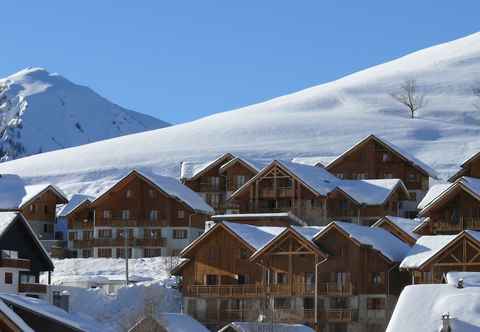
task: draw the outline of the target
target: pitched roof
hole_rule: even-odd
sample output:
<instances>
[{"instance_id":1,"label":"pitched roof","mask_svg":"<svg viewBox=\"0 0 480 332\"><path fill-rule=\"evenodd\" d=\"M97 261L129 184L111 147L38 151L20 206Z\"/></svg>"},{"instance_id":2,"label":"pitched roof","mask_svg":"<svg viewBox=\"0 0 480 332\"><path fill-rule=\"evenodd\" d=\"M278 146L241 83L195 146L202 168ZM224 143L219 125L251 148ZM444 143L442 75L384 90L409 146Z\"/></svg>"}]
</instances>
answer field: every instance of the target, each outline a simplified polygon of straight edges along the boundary
<instances>
[{"instance_id":1,"label":"pitched roof","mask_svg":"<svg viewBox=\"0 0 480 332\"><path fill-rule=\"evenodd\" d=\"M276 213L251 213L235 214L231 214L215 215L211 216L211 220L216 221L235 221L250 220L255 219L259 221L265 220L267 222L273 219L284 219L289 221L294 224L306 226L306 222L296 216L290 212L278 212Z\"/></svg>"},{"instance_id":2,"label":"pitched roof","mask_svg":"<svg viewBox=\"0 0 480 332\"><path fill-rule=\"evenodd\" d=\"M100 186L103 186L103 191L92 201L92 205L101 198L108 192L114 188L117 184L131 175L135 174L139 176L156 187L167 195L184 203L195 211L208 214L214 214L214 209L206 203L200 195L181 183L177 180L173 178L159 175L151 172L141 172L134 169L125 176L108 181L109 186L105 186L105 184L99 183Z\"/></svg>"},{"instance_id":3,"label":"pitched roof","mask_svg":"<svg viewBox=\"0 0 480 332\"><path fill-rule=\"evenodd\" d=\"M360 244L370 246L379 252L385 257L392 262L398 262L402 261L409 251L410 247L402 241L387 231L381 228L375 228L344 222L334 221L327 225L320 233L316 235L314 240L316 241L326 234L332 227L337 227L349 236L353 240Z\"/></svg>"},{"instance_id":4,"label":"pitched roof","mask_svg":"<svg viewBox=\"0 0 480 332\"><path fill-rule=\"evenodd\" d=\"M449 284L422 284L406 286L400 295L389 323L386 332L436 332L441 331L442 321L442 316L447 312L450 316L451 331L474 332L480 330L480 287L472 287L466 286L462 290Z\"/></svg>"},{"instance_id":5,"label":"pitched roof","mask_svg":"<svg viewBox=\"0 0 480 332\"><path fill-rule=\"evenodd\" d=\"M454 189L459 188L463 189L476 199L480 201L480 179L476 178L468 177L461 177L452 183L435 185L428 191L426 195L419 204L418 207L421 210L418 215L422 215L425 213L436 203L443 198L452 193Z\"/></svg>"},{"instance_id":6,"label":"pitched roof","mask_svg":"<svg viewBox=\"0 0 480 332\"><path fill-rule=\"evenodd\" d=\"M28 326L23 319L19 316L9 307L2 301L0 299L0 312L4 315L18 328L23 332L36 332Z\"/></svg>"},{"instance_id":7,"label":"pitched roof","mask_svg":"<svg viewBox=\"0 0 480 332\"><path fill-rule=\"evenodd\" d=\"M383 138L379 138L378 136L372 134L360 140L327 165L326 166L327 169L331 167L336 163L355 150L361 145L372 139L378 143L382 145L395 154L401 158L411 163L415 167L423 172L429 176L434 178L438 178L438 173L432 168L406 151L397 146Z\"/></svg>"},{"instance_id":8,"label":"pitched roof","mask_svg":"<svg viewBox=\"0 0 480 332\"><path fill-rule=\"evenodd\" d=\"M20 212L12 211L0 211L0 238L5 234L10 227L12 227L15 222L21 222L27 230L38 249L40 250L50 268L50 271L53 271L54 265L50 257L45 248L39 239L34 231L31 226Z\"/></svg>"},{"instance_id":9,"label":"pitched roof","mask_svg":"<svg viewBox=\"0 0 480 332\"><path fill-rule=\"evenodd\" d=\"M53 185L46 183L43 184L27 185L23 179L16 175L10 174L2 174L0 177L0 210L16 210L22 208L39 195L46 191L50 190L58 196L60 202L67 204L68 200L65 195L60 189Z\"/></svg>"},{"instance_id":10,"label":"pitched roof","mask_svg":"<svg viewBox=\"0 0 480 332\"><path fill-rule=\"evenodd\" d=\"M339 156L312 156L310 157L296 157L291 160L292 162L318 167L324 167L329 164Z\"/></svg>"},{"instance_id":11,"label":"pitched roof","mask_svg":"<svg viewBox=\"0 0 480 332\"><path fill-rule=\"evenodd\" d=\"M386 216L381 218L375 223L370 227L378 227L385 222L389 222L412 238L414 240L420 237L413 231L425 221L422 219L412 219L394 216Z\"/></svg>"},{"instance_id":12,"label":"pitched roof","mask_svg":"<svg viewBox=\"0 0 480 332\"><path fill-rule=\"evenodd\" d=\"M268 332L272 331L279 332L315 332L312 328L299 324L287 324L277 323L273 324L269 323L251 322L232 322L221 329L217 332L224 332L231 328L238 332Z\"/></svg>"},{"instance_id":13,"label":"pitched roof","mask_svg":"<svg viewBox=\"0 0 480 332\"><path fill-rule=\"evenodd\" d=\"M400 264L400 268L405 269L417 269L421 268L431 259L456 240L464 236L469 236L475 241L479 242L480 246L480 232L467 230L454 235L435 235L421 236L410 250L408 254Z\"/></svg>"},{"instance_id":14,"label":"pitched roof","mask_svg":"<svg viewBox=\"0 0 480 332\"><path fill-rule=\"evenodd\" d=\"M213 160L208 161L204 162L187 162L185 161L181 163L181 169L180 180L192 180L198 177L206 171L213 167L225 162L235 157L231 153L226 153Z\"/></svg>"},{"instance_id":15,"label":"pitched roof","mask_svg":"<svg viewBox=\"0 0 480 332\"><path fill-rule=\"evenodd\" d=\"M157 320L163 328L165 328L167 332L209 332L209 330L199 322L190 316L185 314L179 313L169 313L163 312L156 316Z\"/></svg>"},{"instance_id":16,"label":"pitched roof","mask_svg":"<svg viewBox=\"0 0 480 332\"><path fill-rule=\"evenodd\" d=\"M358 204L373 205L381 205L385 203L394 191L399 187L405 194L408 198L408 190L400 179L380 179L374 180L344 180L338 181L337 187L346 194Z\"/></svg>"},{"instance_id":17,"label":"pitched roof","mask_svg":"<svg viewBox=\"0 0 480 332\"><path fill-rule=\"evenodd\" d=\"M257 173L264 167L269 164L269 161L264 160L252 159L237 156L223 164L220 168L220 172L225 172L228 168L237 163L242 163L256 174Z\"/></svg>"},{"instance_id":18,"label":"pitched roof","mask_svg":"<svg viewBox=\"0 0 480 332\"><path fill-rule=\"evenodd\" d=\"M93 196L81 194L75 194L70 197L69 202L61 207L57 212L57 216L60 217L66 217L73 212L79 207L85 203L90 203L95 199Z\"/></svg>"},{"instance_id":19,"label":"pitched roof","mask_svg":"<svg viewBox=\"0 0 480 332\"><path fill-rule=\"evenodd\" d=\"M43 300L15 294L0 294L0 300L7 304L20 307L37 315L42 316L60 323L78 331L85 332L110 331L106 327L101 325L92 319L87 319L86 316L82 316L67 312Z\"/></svg>"}]
</instances>

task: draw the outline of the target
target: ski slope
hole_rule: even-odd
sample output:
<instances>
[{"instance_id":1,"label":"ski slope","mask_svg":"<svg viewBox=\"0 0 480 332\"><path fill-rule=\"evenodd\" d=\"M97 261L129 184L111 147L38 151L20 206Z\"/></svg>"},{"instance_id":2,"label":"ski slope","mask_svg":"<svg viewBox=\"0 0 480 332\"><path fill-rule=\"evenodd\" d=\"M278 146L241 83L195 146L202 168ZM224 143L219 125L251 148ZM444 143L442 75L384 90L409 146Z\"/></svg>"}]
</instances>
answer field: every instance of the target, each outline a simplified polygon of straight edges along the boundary
<instances>
[{"instance_id":1,"label":"ski slope","mask_svg":"<svg viewBox=\"0 0 480 332\"><path fill-rule=\"evenodd\" d=\"M461 39L422 50L392 61L358 72L335 81L244 108L217 114L191 122L146 132L125 136L81 146L37 155L1 164L0 173L14 173L27 177L28 182L51 181L69 193L80 190L85 183L126 173L133 168L176 177L180 176L180 161L204 161L216 158L220 153L231 152L248 158L263 159L288 159L296 157L337 156L357 141L371 133L381 136L433 167L444 179L454 172L464 159L480 149L480 111L473 107L476 101L471 89L480 79L480 32ZM391 93L397 92L403 81L412 78L416 79L420 90L427 94L427 106L420 110L416 119L410 119L408 111L391 98Z\"/></svg>"}]
</instances>

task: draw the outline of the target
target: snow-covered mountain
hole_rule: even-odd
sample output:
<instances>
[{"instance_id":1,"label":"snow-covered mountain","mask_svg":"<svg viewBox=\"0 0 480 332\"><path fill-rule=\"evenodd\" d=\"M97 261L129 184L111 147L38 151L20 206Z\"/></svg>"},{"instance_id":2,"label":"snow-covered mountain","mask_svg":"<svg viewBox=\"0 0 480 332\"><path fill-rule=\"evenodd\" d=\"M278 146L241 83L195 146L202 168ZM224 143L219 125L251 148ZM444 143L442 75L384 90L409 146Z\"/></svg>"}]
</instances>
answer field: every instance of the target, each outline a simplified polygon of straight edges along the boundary
<instances>
[{"instance_id":1,"label":"snow-covered mountain","mask_svg":"<svg viewBox=\"0 0 480 332\"><path fill-rule=\"evenodd\" d=\"M179 176L179 165L182 160L207 160L227 151L253 158L284 158L337 155L361 138L371 133L384 137L432 166L444 177L452 173L467 156L480 149L480 111L474 107L476 101L471 88L480 81L480 32L471 36L416 52L396 60L361 71L338 80L265 102L240 109L213 115L196 121L152 131L117 138L73 148L32 156L0 165L0 173L15 173L29 177L32 182L46 179L61 184L69 191L81 188L78 182L95 180L107 177L114 173L125 173L132 168L146 169L166 175ZM421 91L427 94L428 105L420 110L416 119L410 119L407 111L391 97L391 93L397 92L404 81L415 77Z\"/></svg>"},{"instance_id":2,"label":"snow-covered mountain","mask_svg":"<svg viewBox=\"0 0 480 332\"><path fill-rule=\"evenodd\" d=\"M52 74L41 68L29 68L0 80L0 160L4 161L38 153L70 147L139 132L165 127L169 124L149 116L128 110L110 102L87 87L77 85L57 74Z\"/></svg>"}]
</instances>

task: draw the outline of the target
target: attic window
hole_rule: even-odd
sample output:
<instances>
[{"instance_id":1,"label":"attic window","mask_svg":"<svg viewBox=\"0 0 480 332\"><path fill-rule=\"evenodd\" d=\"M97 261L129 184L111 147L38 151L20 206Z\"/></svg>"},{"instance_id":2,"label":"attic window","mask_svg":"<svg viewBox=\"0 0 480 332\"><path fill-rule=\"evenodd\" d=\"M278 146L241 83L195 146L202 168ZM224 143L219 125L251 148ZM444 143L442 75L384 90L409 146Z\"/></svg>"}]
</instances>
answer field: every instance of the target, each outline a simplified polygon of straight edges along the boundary
<instances>
[{"instance_id":1,"label":"attic window","mask_svg":"<svg viewBox=\"0 0 480 332\"><path fill-rule=\"evenodd\" d=\"M240 259L244 260L247 259L248 259L248 253L246 249L242 248L240 248Z\"/></svg>"},{"instance_id":2,"label":"attic window","mask_svg":"<svg viewBox=\"0 0 480 332\"><path fill-rule=\"evenodd\" d=\"M35 204L31 204L29 207L30 212L33 213L35 212Z\"/></svg>"},{"instance_id":3,"label":"attic window","mask_svg":"<svg viewBox=\"0 0 480 332\"><path fill-rule=\"evenodd\" d=\"M149 189L149 197L151 198L155 198L156 197L155 192L153 189Z\"/></svg>"},{"instance_id":4,"label":"attic window","mask_svg":"<svg viewBox=\"0 0 480 332\"><path fill-rule=\"evenodd\" d=\"M385 162L389 161L390 157L388 153L384 152L382 155L382 161Z\"/></svg>"},{"instance_id":5,"label":"attic window","mask_svg":"<svg viewBox=\"0 0 480 332\"><path fill-rule=\"evenodd\" d=\"M10 250L2 250L1 253L1 257L4 259L8 258L13 259L18 259L18 251Z\"/></svg>"},{"instance_id":6,"label":"attic window","mask_svg":"<svg viewBox=\"0 0 480 332\"><path fill-rule=\"evenodd\" d=\"M126 198L130 198L133 197L133 193L132 190L128 189L126 192Z\"/></svg>"}]
</instances>

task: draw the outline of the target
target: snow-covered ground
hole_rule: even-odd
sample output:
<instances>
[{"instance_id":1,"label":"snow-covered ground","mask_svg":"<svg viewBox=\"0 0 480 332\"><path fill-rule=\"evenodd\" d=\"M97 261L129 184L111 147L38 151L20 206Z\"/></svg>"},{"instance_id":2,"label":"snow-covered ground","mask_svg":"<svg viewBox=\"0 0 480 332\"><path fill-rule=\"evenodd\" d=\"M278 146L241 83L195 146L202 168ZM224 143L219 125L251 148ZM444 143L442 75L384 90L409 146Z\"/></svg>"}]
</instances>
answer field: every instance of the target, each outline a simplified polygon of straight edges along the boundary
<instances>
[{"instance_id":1,"label":"snow-covered ground","mask_svg":"<svg viewBox=\"0 0 480 332\"><path fill-rule=\"evenodd\" d=\"M113 103L102 97L89 88L74 84L58 74L52 74L41 68L28 68L0 80L0 136L0 159L5 160L48 151L70 147L147 130L162 128L169 124L152 117L125 109Z\"/></svg>"},{"instance_id":2,"label":"snow-covered ground","mask_svg":"<svg viewBox=\"0 0 480 332\"><path fill-rule=\"evenodd\" d=\"M306 157L339 155L358 140L371 133L378 134L432 166L445 178L454 172L458 166L466 157L480 149L480 112L474 107L475 99L471 88L478 82L480 75L480 32L459 40L422 50L399 59L361 71L338 80L265 102L236 110L217 114L191 122L142 133L130 135L63 150L32 156L0 165L0 173L15 173L28 177L30 182L49 181L64 185L92 181L114 175L124 174L133 168L148 170L161 174L179 177L180 161L210 161L225 152L232 152L250 158L258 159ZM397 91L404 80L412 77L418 80L419 89L427 94L428 105L419 111L417 119L410 119L408 112L389 95Z\"/></svg>"},{"instance_id":3,"label":"snow-covered ground","mask_svg":"<svg viewBox=\"0 0 480 332\"><path fill-rule=\"evenodd\" d=\"M54 259L55 270L52 274L52 290L67 290L70 295L70 309L71 313L86 315L111 328L115 331L126 331L139 319L145 314L152 311L157 315L166 312L181 312L181 294L174 288L175 280L169 277L169 271L179 262L179 258L161 257L149 258L129 259L129 278L138 282L127 287L121 287L116 294L108 294L103 288L92 288L72 287L72 283L81 284L87 280L100 283L110 280L124 280L125 274L125 259L90 258L86 259ZM42 282L46 282L47 275L42 275Z\"/></svg>"}]
</instances>

